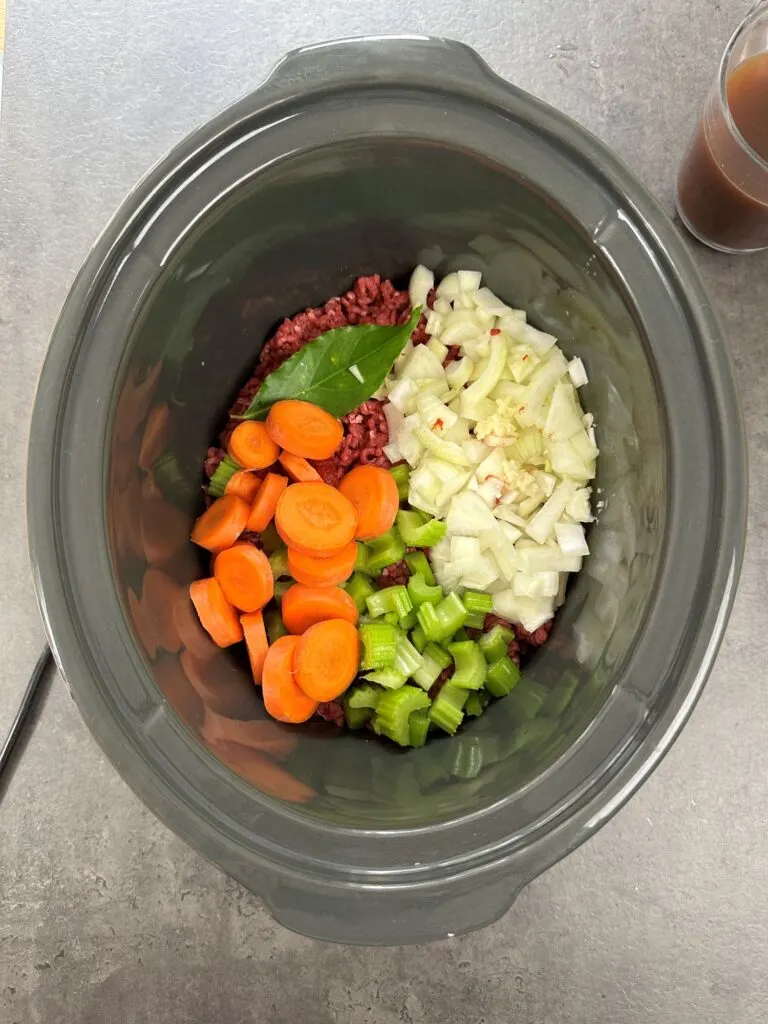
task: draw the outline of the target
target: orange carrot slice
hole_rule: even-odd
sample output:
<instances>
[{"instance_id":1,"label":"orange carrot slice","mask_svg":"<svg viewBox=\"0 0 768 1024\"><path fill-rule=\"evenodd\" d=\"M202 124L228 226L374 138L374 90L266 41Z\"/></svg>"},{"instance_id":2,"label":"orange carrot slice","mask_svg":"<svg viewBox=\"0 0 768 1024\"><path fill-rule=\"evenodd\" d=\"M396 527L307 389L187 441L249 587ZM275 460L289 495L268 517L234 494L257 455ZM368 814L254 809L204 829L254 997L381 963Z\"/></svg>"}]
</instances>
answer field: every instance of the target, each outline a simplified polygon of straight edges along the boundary
<instances>
[{"instance_id":1,"label":"orange carrot slice","mask_svg":"<svg viewBox=\"0 0 768 1024\"><path fill-rule=\"evenodd\" d=\"M347 580L352 575L357 555L357 544L353 540L339 551L322 558L301 553L289 548L287 557L289 574L300 583L315 587L334 586Z\"/></svg>"},{"instance_id":2,"label":"orange carrot slice","mask_svg":"<svg viewBox=\"0 0 768 1024\"><path fill-rule=\"evenodd\" d=\"M219 552L232 546L246 527L250 511L248 503L236 495L224 495L211 505L197 520L192 531L191 538L194 543L212 552Z\"/></svg>"},{"instance_id":3,"label":"orange carrot slice","mask_svg":"<svg viewBox=\"0 0 768 1024\"><path fill-rule=\"evenodd\" d=\"M285 470L289 477L296 482L303 482L320 481L322 478L315 468L304 458L294 455L284 450L279 457L279 462Z\"/></svg>"},{"instance_id":4,"label":"orange carrot slice","mask_svg":"<svg viewBox=\"0 0 768 1024\"><path fill-rule=\"evenodd\" d=\"M302 634L316 623L330 619L343 619L354 625L358 622L359 615L354 600L339 587L312 587L297 583L288 589L282 598L281 611L284 624L292 634Z\"/></svg>"},{"instance_id":5,"label":"orange carrot slice","mask_svg":"<svg viewBox=\"0 0 768 1024\"><path fill-rule=\"evenodd\" d=\"M367 540L380 536L393 526L399 507L399 496L396 482L392 474L382 468L374 466L358 466L349 472L340 482L339 490L351 503L356 510L358 521L355 537L359 540Z\"/></svg>"},{"instance_id":6,"label":"orange carrot slice","mask_svg":"<svg viewBox=\"0 0 768 1024\"><path fill-rule=\"evenodd\" d=\"M263 668L269 645L263 618L261 611L257 611L240 616L240 620L244 635L254 682L260 686L262 680Z\"/></svg>"},{"instance_id":7,"label":"orange carrot slice","mask_svg":"<svg viewBox=\"0 0 768 1024\"><path fill-rule=\"evenodd\" d=\"M277 640L269 649L264 662L262 677L262 692L266 710L272 717L284 722L299 723L308 720L316 709L318 702L305 694L298 686L294 677L293 661L300 640L294 636L284 636Z\"/></svg>"},{"instance_id":8,"label":"orange carrot slice","mask_svg":"<svg viewBox=\"0 0 768 1024\"><path fill-rule=\"evenodd\" d=\"M275 403L270 409L266 422L266 430L275 443L293 455L320 460L331 457L339 447L343 439L343 429L341 423L323 409L311 403L295 400L283 400Z\"/></svg>"},{"instance_id":9,"label":"orange carrot slice","mask_svg":"<svg viewBox=\"0 0 768 1024\"><path fill-rule=\"evenodd\" d=\"M296 652L294 664L297 684L307 696L319 702L334 700L346 690L357 674L360 659L358 633L354 625L344 619L330 619L311 626L300 638Z\"/></svg>"},{"instance_id":10,"label":"orange carrot slice","mask_svg":"<svg viewBox=\"0 0 768 1024\"><path fill-rule=\"evenodd\" d=\"M280 450L277 444L273 441L268 433L264 423L258 421L246 420L237 425L230 436L228 444L228 453L232 459L244 468L257 470L269 467L277 460Z\"/></svg>"},{"instance_id":11,"label":"orange carrot slice","mask_svg":"<svg viewBox=\"0 0 768 1024\"><path fill-rule=\"evenodd\" d=\"M281 495L288 485L288 478L272 473L268 473L258 492L251 508L247 524L248 531L260 532L266 529L274 516L279 499Z\"/></svg>"},{"instance_id":12,"label":"orange carrot slice","mask_svg":"<svg viewBox=\"0 0 768 1024\"><path fill-rule=\"evenodd\" d=\"M323 482L296 483L287 488L280 497L275 513L275 523L278 533L288 546L299 552L320 557L329 556L343 548L353 539L357 524L357 517L353 506L338 490Z\"/></svg>"},{"instance_id":13,"label":"orange carrot slice","mask_svg":"<svg viewBox=\"0 0 768 1024\"><path fill-rule=\"evenodd\" d=\"M273 573L268 558L260 549L249 543L239 543L215 555L214 574L227 600L241 611L248 612L258 611L272 598L274 591L274 582Z\"/></svg>"},{"instance_id":14,"label":"orange carrot slice","mask_svg":"<svg viewBox=\"0 0 768 1024\"><path fill-rule=\"evenodd\" d=\"M190 597L203 627L219 647L224 648L243 640L243 633L237 612L233 606L225 597L217 580L212 577L192 582L189 588Z\"/></svg>"},{"instance_id":15,"label":"orange carrot slice","mask_svg":"<svg viewBox=\"0 0 768 1024\"><path fill-rule=\"evenodd\" d=\"M253 502L262 484L262 478L256 471L244 469L235 472L224 487L224 494L234 494L242 498L250 504Z\"/></svg>"}]
</instances>

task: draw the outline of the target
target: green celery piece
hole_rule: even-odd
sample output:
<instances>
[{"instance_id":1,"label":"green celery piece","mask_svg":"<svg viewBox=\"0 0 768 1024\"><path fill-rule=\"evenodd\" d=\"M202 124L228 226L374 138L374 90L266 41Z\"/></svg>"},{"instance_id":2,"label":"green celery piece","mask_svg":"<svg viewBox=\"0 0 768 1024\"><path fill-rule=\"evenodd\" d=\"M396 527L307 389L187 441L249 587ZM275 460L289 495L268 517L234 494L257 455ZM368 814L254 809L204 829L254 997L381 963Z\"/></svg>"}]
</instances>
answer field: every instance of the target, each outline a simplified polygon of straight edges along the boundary
<instances>
[{"instance_id":1,"label":"green celery piece","mask_svg":"<svg viewBox=\"0 0 768 1024\"><path fill-rule=\"evenodd\" d=\"M402 637L397 641L395 659L393 667L396 671L404 673L407 678L411 676L421 668L423 664L423 657L406 637Z\"/></svg>"},{"instance_id":2,"label":"green celery piece","mask_svg":"<svg viewBox=\"0 0 768 1024\"><path fill-rule=\"evenodd\" d=\"M356 545L356 558L353 570L358 573L368 574L368 551L364 544L358 542Z\"/></svg>"},{"instance_id":3,"label":"green celery piece","mask_svg":"<svg viewBox=\"0 0 768 1024\"><path fill-rule=\"evenodd\" d=\"M453 642L466 642L471 639L467 633L465 628L463 626L457 630L453 638Z\"/></svg>"},{"instance_id":4,"label":"green celery piece","mask_svg":"<svg viewBox=\"0 0 768 1024\"><path fill-rule=\"evenodd\" d=\"M345 703L344 707L345 719L348 728L352 730L357 730L363 728L373 714L373 709L368 707L351 707Z\"/></svg>"},{"instance_id":5,"label":"green celery piece","mask_svg":"<svg viewBox=\"0 0 768 1024\"><path fill-rule=\"evenodd\" d=\"M397 529L406 547L428 548L438 543L445 536L447 527L445 522L435 519L424 522L422 514L414 510L401 510L397 515Z\"/></svg>"},{"instance_id":6,"label":"green celery piece","mask_svg":"<svg viewBox=\"0 0 768 1024\"><path fill-rule=\"evenodd\" d=\"M417 325L422 307L414 307L408 323L392 326L368 324L342 327L328 331L302 347L264 380L241 419L264 419L274 403L284 399L298 399L318 405L338 418L354 410L377 391ZM358 373L352 373L350 367L356 367Z\"/></svg>"},{"instance_id":7,"label":"green celery piece","mask_svg":"<svg viewBox=\"0 0 768 1024\"><path fill-rule=\"evenodd\" d=\"M389 470L397 485L400 502L404 501L408 498L409 490L409 485L410 469L407 463L400 463Z\"/></svg>"},{"instance_id":8,"label":"green celery piece","mask_svg":"<svg viewBox=\"0 0 768 1024\"><path fill-rule=\"evenodd\" d=\"M406 685L398 689L382 694L374 715L374 727L379 734L386 736L401 746L408 746L410 742L409 719L413 712L431 707L429 697L420 689L414 686Z\"/></svg>"},{"instance_id":9,"label":"green celery piece","mask_svg":"<svg viewBox=\"0 0 768 1024\"><path fill-rule=\"evenodd\" d=\"M362 662L362 669L375 669L391 667L394 663L397 640L397 634L394 627L382 622L361 624L359 631L363 651Z\"/></svg>"},{"instance_id":10,"label":"green celery piece","mask_svg":"<svg viewBox=\"0 0 768 1024\"><path fill-rule=\"evenodd\" d=\"M411 633L411 641L418 651L422 654L428 642L423 629L420 624L416 624Z\"/></svg>"},{"instance_id":11,"label":"green celery piece","mask_svg":"<svg viewBox=\"0 0 768 1024\"><path fill-rule=\"evenodd\" d=\"M482 630L484 627L485 617L485 613L469 611L465 623L465 628L470 628L478 630Z\"/></svg>"},{"instance_id":12,"label":"green celery piece","mask_svg":"<svg viewBox=\"0 0 768 1024\"><path fill-rule=\"evenodd\" d=\"M225 456L219 465L211 478L207 489L209 494L217 498L223 496L226 486L233 475L242 468L240 465L228 456Z\"/></svg>"},{"instance_id":13,"label":"green celery piece","mask_svg":"<svg viewBox=\"0 0 768 1024\"><path fill-rule=\"evenodd\" d=\"M450 594L436 606L426 603L417 608L417 618L428 639L438 642L446 640L454 635L463 625L467 616L466 609L458 596L455 592Z\"/></svg>"},{"instance_id":14,"label":"green celery piece","mask_svg":"<svg viewBox=\"0 0 768 1024\"><path fill-rule=\"evenodd\" d=\"M269 557L276 551L285 546L277 531L273 521L265 528L259 535L263 549Z\"/></svg>"},{"instance_id":15,"label":"green celery piece","mask_svg":"<svg viewBox=\"0 0 768 1024\"><path fill-rule=\"evenodd\" d=\"M549 692L546 687L527 678L521 678L511 693L507 697L505 701L505 707L511 714L517 724L533 719L539 712Z\"/></svg>"},{"instance_id":16,"label":"green celery piece","mask_svg":"<svg viewBox=\"0 0 768 1024\"><path fill-rule=\"evenodd\" d=\"M578 676L572 671L568 671L548 694L541 707L541 715L554 718L561 715L569 705L578 686L579 682Z\"/></svg>"},{"instance_id":17,"label":"green celery piece","mask_svg":"<svg viewBox=\"0 0 768 1024\"><path fill-rule=\"evenodd\" d=\"M279 610L275 606L270 604L265 609L263 613L264 622L270 645L275 643L279 638L288 634L288 631L283 622Z\"/></svg>"},{"instance_id":18,"label":"green celery piece","mask_svg":"<svg viewBox=\"0 0 768 1024\"><path fill-rule=\"evenodd\" d=\"M412 608L406 615L399 618L398 623L401 630L405 632L408 632L415 628L418 622L415 608Z\"/></svg>"},{"instance_id":19,"label":"green celery piece","mask_svg":"<svg viewBox=\"0 0 768 1024\"><path fill-rule=\"evenodd\" d=\"M397 612L391 611L385 613L383 617L384 622L388 623L394 627L399 627L400 619Z\"/></svg>"},{"instance_id":20,"label":"green celery piece","mask_svg":"<svg viewBox=\"0 0 768 1024\"><path fill-rule=\"evenodd\" d=\"M407 616L413 607L407 588L403 585L399 585L376 591L367 597L366 602L369 614L375 617L393 613L399 618Z\"/></svg>"},{"instance_id":21,"label":"green celery piece","mask_svg":"<svg viewBox=\"0 0 768 1024\"><path fill-rule=\"evenodd\" d=\"M277 580L281 577L290 575L288 567L287 552L287 548L283 546L275 551L269 558L269 562L272 569L274 579Z\"/></svg>"},{"instance_id":22,"label":"green celery piece","mask_svg":"<svg viewBox=\"0 0 768 1024\"><path fill-rule=\"evenodd\" d=\"M285 594L294 584L293 580L279 580L274 583L274 600L280 603Z\"/></svg>"},{"instance_id":23,"label":"green celery piece","mask_svg":"<svg viewBox=\"0 0 768 1024\"><path fill-rule=\"evenodd\" d=\"M469 691L454 687L449 681L441 688L439 693L432 702L429 712L430 719L436 726L453 736L464 718L463 708Z\"/></svg>"},{"instance_id":24,"label":"green celery piece","mask_svg":"<svg viewBox=\"0 0 768 1024\"><path fill-rule=\"evenodd\" d=\"M368 554L367 570L368 574L375 576L379 575L383 569L402 560L405 554L405 545L397 532L393 528L382 535L367 542L366 546Z\"/></svg>"},{"instance_id":25,"label":"green celery piece","mask_svg":"<svg viewBox=\"0 0 768 1024\"><path fill-rule=\"evenodd\" d=\"M520 668L505 654L503 657L494 662L488 667L485 683L486 688L494 697L503 697L509 694L520 680Z\"/></svg>"},{"instance_id":26,"label":"green celery piece","mask_svg":"<svg viewBox=\"0 0 768 1024\"><path fill-rule=\"evenodd\" d=\"M346 585L345 590L353 600L359 612L365 611L367 607L366 602L367 597L376 592L370 581L362 575L355 572Z\"/></svg>"},{"instance_id":27,"label":"green celery piece","mask_svg":"<svg viewBox=\"0 0 768 1024\"><path fill-rule=\"evenodd\" d=\"M494 625L491 630L484 634L478 641L480 647L487 661L492 663L507 655L509 645L515 638L514 631L498 625Z\"/></svg>"},{"instance_id":28,"label":"green celery piece","mask_svg":"<svg viewBox=\"0 0 768 1024\"><path fill-rule=\"evenodd\" d=\"M392 666L378 669L374 671L366 673L364 679L370 682L375 683L387 690L396 690L403 686L407 680L408 675Z\"/></svg>"},{"instance_id":29,"label":"green celery piece","mask_svg":"<svg viewBox=\"0 0 768 1024\"><path fill-rule=\"evenodd\" d=\"M418 608L425 603L438 604L445 597L442 587L428 585L423 575L417 572L410 577L407 586L407 590L414 608Z\"/></svg>"},{"instance_id":30,"label":"green celery piece","mask_svg":"<svg viewBox=\"0 0 768 1024\"><path fill-rule=\"evenodd\" d=\"M427 708L422 708L411 713L409 720L409 745L412 747L422 747L425 745L430 724Z\"/></svg>"},{"instance_id":31,"label":"green celery piece","mask_svg":"<svg viewBox=\"0 0 768 1024\"><path fill-rule=\"evenodd\" d=\"M368 708L372 709L377 706L381 693L377 686L366 682L354 685L348 690L344 700L344 705L353 708Z\"/></svg>"},{"instance_id":32,"label":"green celery piece","mask_svg":"<svg viewBox=\"0 0 768 1024\"><path fill-rule=\"evenodd\" d=\"M489 693L485 690L470 692L465 703L464 711L467 716L478 717L484 712L489 700Z\"/></svg>"},{"instance_id":33,"label":"green celery piece","mask_svg":"<svg viewBox=\"0 0 768 1024\"><path fill-rule=\"evenodd\" d=\"M413 680L426 691L435 683L443 670L450 665L451 659L448 654L434 643L428 643L422 653L423 663L412 675Z\"/></svg>"},{"instance_id":34,"label":"green celery piece","mask_svg":"<svg viewBox=\"0 0 768 1024\"><path fill-rule=\"evenodd\" d=\"M429 586L434 586L437 582L426 554L422 551L416 551L405 554L405 559L407 566L412 574L418 573L422 575Z\"/></svg>"},{"instance_id":35,"label":"green celery piece","mask_svg":"<svg viewBox=\"0 0 768 1024\"><path fill-rule=\"evenodd\" d=\"M456 777L469 779L474 778L479 774L483 766L483 746L478 737L463 735L457 741L455 745L451 745L453 749L453 763L451 769L451 775Z\"/></svg>"},{"instance_id":36,"label":"green celery piece","mask_svg":"<svg viewBox=\"0 0 768 1024\"><path fill-rule=\"evenodd\" d=\"M451 679L451 684L462 689L477 690L482 688L486 678L487 664L478 644L472 641L448 644L448 651L454 659L456 669Z\"/></svg>"},{"instance_id":37,"label":"green celery piece","mask_svg":"<svg viewBox=\"0 0 768 1024\"><path fill-rule=\"evenodd\" d=\"M462 601L469 612L476 612L486 614L493 612L493 600L491 595L471 590L466 590L462 597Z\"/></svg>"}]
</instances>

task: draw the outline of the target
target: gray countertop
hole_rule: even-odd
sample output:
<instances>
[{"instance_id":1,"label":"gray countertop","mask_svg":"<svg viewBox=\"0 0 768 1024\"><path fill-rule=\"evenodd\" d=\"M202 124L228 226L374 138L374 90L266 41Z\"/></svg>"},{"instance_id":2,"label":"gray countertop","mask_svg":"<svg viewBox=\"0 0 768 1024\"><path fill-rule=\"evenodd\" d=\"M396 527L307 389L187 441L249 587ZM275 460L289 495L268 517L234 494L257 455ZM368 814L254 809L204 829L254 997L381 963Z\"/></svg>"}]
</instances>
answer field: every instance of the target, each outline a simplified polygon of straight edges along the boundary
<instances>
[{"instance_id":1,"label":"gray countertop","mask_svg":"<svg viewBox=\"0 0 768 1024\"><path fill-rule=\"evenodd\" d=\"M96 747L58 678L0 805L0 1020L5 1023L296 1022L419 1024L429 1022L557 1024L740 1024L768 1018L768 702L763 674L768 654L764 613L768 574L766 491L768 476L768 255L740 259L695 252L729 336L742 393L752 460L751 534L739 594L726 639L706 694L674 749L644 788L593 840L528 887L505 919L481 933L427 947L376 950L322 945L282 930L256 899L192 852L139 804ZM431 3L297 0L288 6L252 0L9 0L0 155L0 502L4 580L0 619L0 733L5 728L43 639L27 564L23 488L26 438L34 385L54 319L89 244L136 178L173 143L213 112L257 83L281 54L296 45L342 35L401 32L451 35L474 45L497 71L575 117L617 150L671 212L674 174L688 130L728 34L749 6L744 0L569 0L435 0Z\"/></svg>"}]
</instances>

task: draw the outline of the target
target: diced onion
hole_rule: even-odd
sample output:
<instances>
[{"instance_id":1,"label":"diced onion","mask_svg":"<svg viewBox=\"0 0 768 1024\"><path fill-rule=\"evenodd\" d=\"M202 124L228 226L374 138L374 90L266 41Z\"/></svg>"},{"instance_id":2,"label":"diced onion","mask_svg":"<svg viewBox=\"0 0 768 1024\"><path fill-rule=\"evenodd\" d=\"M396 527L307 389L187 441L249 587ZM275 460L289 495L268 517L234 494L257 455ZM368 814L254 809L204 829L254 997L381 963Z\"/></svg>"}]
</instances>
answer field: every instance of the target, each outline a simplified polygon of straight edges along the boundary
<instances>
[{"instance_id":1,"label":"diced onion","mask_svg":"<svg viewBox=\"0 0 768 1024\"><path fill-rule=\"evenodd\" d=\"M422 306L426 306L427 298L429 293L434 286L434 273L426 267L420 264L416 266L411 276L409 286L409 296L411 307Z\"/></svg>"},{"instance_id":2,"label":"diced onion","mask_svg":"<svg viewBox=\"0 0 768 1024\"><path fill-rule=\"evenodd\" d=\"M472 292L476 292L480 287L482 279L482 275L481 271L461 270L457 272L459 290L465 293Z\"/></svg>"},{"instance_id":3,"label":"diced onion","mask_svg":"<svg viewBox=\"0 0 768 1024\"><path fill-rule=\"evenodd\" d=\"M554 529L557 542L564 554L569 555L585 556L589 554L589 549L586 541L583 527L578 523L556 523Z\"/></svg>"},{"instance_id":4,"label":"diced onion","mask_svg":"<svg viewBox=\"0 0 768 1024\"><path fill-rule=\"evenodd\" d=\"M575 357L568 363L568 372L574 387L578 388L588 383L588 376L583 362L580 357Z\"/></svg>"}]
</instances>

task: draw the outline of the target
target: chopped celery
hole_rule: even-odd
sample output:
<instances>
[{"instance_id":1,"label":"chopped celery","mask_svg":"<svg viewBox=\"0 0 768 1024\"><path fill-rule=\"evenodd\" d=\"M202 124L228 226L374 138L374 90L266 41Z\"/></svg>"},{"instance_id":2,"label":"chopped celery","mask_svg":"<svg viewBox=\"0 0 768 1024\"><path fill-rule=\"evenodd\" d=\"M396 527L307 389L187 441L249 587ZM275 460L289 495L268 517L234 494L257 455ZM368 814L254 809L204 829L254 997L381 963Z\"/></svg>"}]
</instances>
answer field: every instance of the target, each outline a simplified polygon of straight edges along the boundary
<instances>
[{"instance_id":1,"label":"chopped celery","mask_svg":"<svg viewBox=\"0 0 768 1024\"><path fill-rule=\"evenodd\" d=\"M482 745L478 737L465 735L459 738L452 747L453 759L451 770L451 775L461 778L476 778L483 766L483 754Z\"/></svg>"},{"instance_id":2,"label":"chopped celery","mask_svg":"<svg viewBox=\"0 0 768 1024\"><path fill-rule=\"evenodd\" d=\"M417 624L416 608L412 608L405 616L400 617L398 622L400 629L406 632L411 631Z\"/></svg>"},{"instance_id":3,"label":"chopped celery","mask_svg":"<svg viewBox=\"0 0 768 1024\"><path fill-rule=\"evenodd\" d=\"M368 707L351 707L345 703L344 707L345 719L348 728L352 730L357 730L363 728L370 718L373 713L373 709Z\"/></svg>"},{"instance_id":4,"label":"chopped celery","mask_svg":"<svg viewBox=\"0 0 768 1024\"><path fill-rule=\"evenodd\" d=\"M466 590L462 597L462 601L469 612L477 612L487 614L493 612L493 600L491 595L471 590Z\"/></svg>"},{"instance_id":5,"label":"chopped celery","mask_svg":"<svg viewBox=\"0 0 768 1024\"><path fill-rule=\"evenodd\" d=\"M429 717L432 722L444 731L453 736L464 718L463 708L467 699L468 691L452 686L450 681L443 686L429 709Z\"/></svg>"},{"instance_id":6,"label":"chopped celery","mask_svg":"<svg viewBox=\"0 0 768 1024\"><path fill-rule=\"evenodd\" d=\"M407 674L392 666L383 668L367 673L363 678L371 683L375 683L387 690L393 690L398 689L404 685L407 680Z\"/></svg>"},{"instance_id":7,"label":"chopped celery","mask_svg":"<svg viewBox=\"0 0 768 1024\"><path fill-rule=\"evenodd\" d=\"M549 693L542 705L541 714L550 717L557 717L563 713L570 703L579 683L578 677L574 672L570 671L565 673L561 679Z\"/></svg>"},{"instance_id":8,"label":"chopped celery","mask_svg":"<svg viewBox=\"0 0 768 1024\"><path fill-rule=\"evenodd\" d=\"M226 486L233 475L242 468L240 465L228 456L225 456L217 468L210 480L208 487L208 493L215 497L220 497L224 494Z\"/></svg>"},{"instance_id":9,"label":"chopped celery","mask_svg":"<svg viewBox=\"0 0 768 1024\"><path fill-rule=\"evenodd\" d=\"M411 676L423 665L423 657L406 637L401 637L397 643L394 663L393 668L397 671L405 674L406 678Z\"/></svg>"},{"instance_id":10,"label":"chopped celery","mask_svg":"<svg viewBox=\"0 0 768 1024\"><path fill-rule=\"evenodd\" d=\"M423 747L426 741L430 723L427 709L423 708L411 713L409 720L409 745L413 747Z\"/></svg>"},{"instance_id":11,"label":"chopped celery","mask_svg":"<svg viewBox=\"0 0 768 1024\"><path fill-rule=\"evenodd\" d=\"M392 625L394 627L399 627L400 619L399 615L395 611L386 612L383 616L383 621L388 624Z\"/></svg>"},{"instance_id":12,"label":"chopped celery","mask_svg":"<svg viewBox=\"0 0 768 1024\"><path fill-rule=\"evenodd\" d=\"M485 614L480 612L469 612L465 623L465 627L480 630L484 629Z\"/></svg>"},{"instance_id":13,"label":"chopped celery","mask_svg":"<svg viewBox=\"0 0 768 1024\"><path fill-rule=\"evenodd\" d=\"M281 602L284 595L294 584L293 580L281 580L274 583L274 599L279 602Z\"/></svg>"},{"instance_id":14,"label":"chopped celery","mask_svg":"<svg viewBox=\"0 0 768 1024\"><path fill-rule=\"evenodd\" d=\"M464 709L466 715L476 717L482 714L489 701L489 693L484 690L470 692L467 698Z\"/></svg>"},{"instance_id":15,"label":"chopped celery","mask_svg":"<svg viewBox=\"0 0 768 1024\"><path fill-rule=\"evenodd\" d=\"M408 746L410 741L409 719L414 712L430 707L430 701L427 695L417 687L406 685L398 689L384 693L380 699L374 715L374 727L377 732L386 736L402 746Z\"/></svg>"},{"instance_id":16,"label":"chopped celery","mask_svg":"<svg viewBox=\"0 0 768 1024\"><path fill-rule=\"evenodd\" d=\"M446 535L446 522L434 519L424 522L422 514L414 510L397 512L397 530L406 546L410 547L427 548L437 544Z\"/></svg>"},{"instance_id":17,"label":"chopped celery","mask_svg":"<svg viewBox=\"0 0 768 1024\"><path fill-rule=\"evenodd\" d=\"M444 597L443 589L439 585L433 586L428 585L423 575L417 572L408 580L407 589L413 605L416 609L426 602L433 604L438 604Z\"/></svg>"},{"instance_id":18,"label":"chopped celery","mask_svg":"<svg viewBox=\"0 0 768 1024\"><path fill-rule=\"evenodd\" d=\"M520 679L520 671L518 666L505 654L503 657L494 662L488 667L485 685L487 690L495 697L503 697L510 693Z\"/></svg>"},{"instance_id":19,"label":"chopped celery","mask_svg":"<svg viewBox=\"0 0 768 1024\"><path fill-rule=\"evenodd\" d=\"M446 640L455 634L463 625L467 616L466 610L458 595L454 592L447 596L437 605L426 603L421 605L417 610L417 618L428 639L438 641Z\"/></svg>"},{"instance_id":20,"label":"chopped celery","mask_svg":"<svg viewBox=\"0 0 768 1024\"><path fill-rule=\"evenodd\" d=\"M516 686L505 702L505 707L511 714L515 721L519 724L536 716L548 694L547 688L532 680L523 677Z\"/></svg>"},{"instance_id":21,"label":"chopped celery","mask_svg":"<svg viewBox=\"0 0 768 1024\"><path fill-rule=\"evenodd\" d=\"M407 463L404 462L392 467L389 471L397 485L400 500L404 501L408 498L410 469Z\"/></svg>"},{"instance_id":22,"label":"chopped celery","mask_svg":"<svg viewBox=\"0 0 768 1024\"><path fill-rule=\"evenodd\" d=\"M437 680L443 670L451 664L450 656L434 643L428 643L422 653L422 665L411 675L415 682L427 692Z\"/></svg>"},{"instance_id":23,"label":"chopped celery","mask_svg":"<svg viewBox=\"0 0 768 1024\"><path fill-rule=\"evenodd\" d=\"M402 560L405 553L405 545L397 532L393 528L380 536L366 543L368 555L367 572L371 575L377 575L385 568Z\"/></svg>"},{"instance_id":24,"label":"chopped celery","mask_svg":"<svg viewBox=\"0 0 768 1024\"><path fill-rule=\"evenodd\" d=\"M427 556L423 551L417 551L406 554L405 559L406 563L412 574L418 573L422 575L426 583L431 586L436 585L436 580Z\"/></svg>"},{"instance_id":25,"label":"chopped celery","mask_svg":"<svg viewBox=\"0 0 768 1024\"><path fill-rule=\"evenodd\" d=\"M411 632L411 641L418 651L422 654L428 642L426 636L422 627L417 624Z\"/></svg>"},{"instance_id":26,"label":"chopped celery","mask_svg":"<svg viewBox=\"0 0 768 1024\"><path fill-rule=\"evenodd\" d=\"M379 617L388 613L395 613L398 618L404 617L414 608L406 586L399 585L376 591L367 597L366 602L369 614L375 617Z\"/></svg>"},{"instance_id":27,"label":"chopped celery","mask_svg":"<svg viewBox=\"0 0 768 1024\"><path fill-rule=\"evenodd\" d=\"M507 655L509 645L515 638L514 632L510 629L495 624L491 630L483 635L478 642L481 649L487 661L490 663L497 661Z\"/></svg>"},{"instance_id":28,"label":"chopped celery","mask_svg":"<svg viewBox=\"0 0 768 1024\"><path fill-rule=\"evenodd\" d=\"M366 601L367 597L376 592L370 581L358 573L355 573L346 584L346 591L353 600L359 612L363 612L367 608Z\"/></svg>"},{"instance_id":29,"label":"chopped celery","mask_svg":"<svg viewBox=\"0 0 768 1024\"><path fill-rule=\"evenodd\" d=\"M259 534L262 546L266 554L269 556L279 549L284 546L282 540L277 532L273 521Z\"/></svg>"},{"instance_id":30,"label":"chopped celery","mask_svg":"<svg viewBox=\"0 0 768 1024\"><path fill-rule=\"evenodd\" d=\"M353 708L376 708L381 695L381 690L376 686L368 682L356 684L348 690L344 700L344 705Z\"/></svg>"},{"instance_id":31,"label":"chopped celery","mask_svg":"<svg viewBox=\"0 0 768 1024\"><path fill-rule=\"evenodd\" d=\"M269 561L275 581L283 576L290 576L287 557L287 549L283 546L274 551L269 557Z\"/></svg>"},{"instance_id":32,"label":"chopped celery","mask_svg":"<svg viewBox=\"0 0 768 1024\"><path fill-rule=\"evenodd\" d=\"M368 574L368 551L364 544L358 542L355 549L357 550L355 563L353 568L355 572Z\"/></svg>"},{"instance_id":33,"label":"chopped celery","mask_svg":"<svg viewBox=\"0 0 768 1024\"><path fill-rule=\"evenodd\" d=\"M471 639L467 633L465 628L463 626L458 630L457 630L453 638L453 642L466 642Z\"/></svg>"},{"instance_id":34,"label":"chopped celery","mask_svg":"<svg viewBox=\"0 0 768 1024\"><path fill-rule=\"evenodd\" d=\"M453 658L456 668L451 681L452 685L463 689L474 690L481 689L485 681L487 669L487 663L477 643L472 641L448 644L448 650Z\"/></svg>"},{"instance_id":35,"label":"chopped celery","mask_svg":"<svg viewBox=\"0 0 768 1024\"><path fill-rule=\"evenodd\" d=\"M279 638L288 634L288 631L283 622L279 611L275 606L269 605L263 612L263 617L264 623L270 644L274 644Z\"/></svg>"},{"instance_id":36,"label":"chopped celery","mask_svg":"<svg viewBox=\"0 0 768 1024\"><path fill-rule=\"evenodd\" d=\"M362 625L359 630L363 650L362 669L374 669L390 667L394 662L398 635L394 627L385 623L373 623Z\"/></svg>"}]
</instances>

